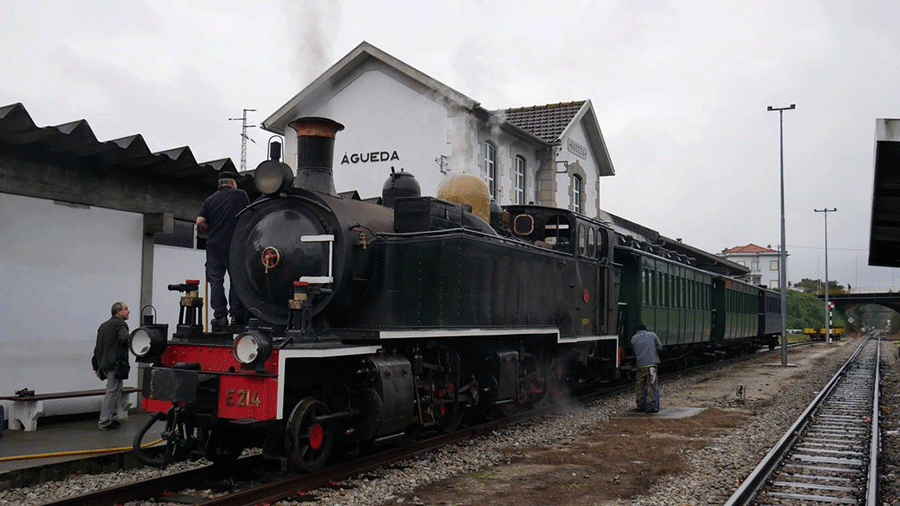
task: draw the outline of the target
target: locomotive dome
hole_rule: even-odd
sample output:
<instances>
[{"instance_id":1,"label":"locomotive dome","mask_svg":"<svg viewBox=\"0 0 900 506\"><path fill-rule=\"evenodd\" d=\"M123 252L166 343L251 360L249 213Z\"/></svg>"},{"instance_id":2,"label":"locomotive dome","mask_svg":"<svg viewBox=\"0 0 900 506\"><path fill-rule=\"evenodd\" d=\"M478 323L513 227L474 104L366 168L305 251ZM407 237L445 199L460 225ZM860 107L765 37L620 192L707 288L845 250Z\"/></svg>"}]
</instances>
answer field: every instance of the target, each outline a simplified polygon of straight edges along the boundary
<instances>
[{"instance_id":1,"label":"locomotive dome","mask_svg":"<svg viewBox=\"0 0 900 506\"><path fill-rule=\"evenodd\" d=\"M483 180L471 174L461 173L450 175L443 179L437 188L437 198L460 204L471 206L473 214L481 218L486 222L490 224L490 199L488 187Z\"/></svg>"}]
</instances>

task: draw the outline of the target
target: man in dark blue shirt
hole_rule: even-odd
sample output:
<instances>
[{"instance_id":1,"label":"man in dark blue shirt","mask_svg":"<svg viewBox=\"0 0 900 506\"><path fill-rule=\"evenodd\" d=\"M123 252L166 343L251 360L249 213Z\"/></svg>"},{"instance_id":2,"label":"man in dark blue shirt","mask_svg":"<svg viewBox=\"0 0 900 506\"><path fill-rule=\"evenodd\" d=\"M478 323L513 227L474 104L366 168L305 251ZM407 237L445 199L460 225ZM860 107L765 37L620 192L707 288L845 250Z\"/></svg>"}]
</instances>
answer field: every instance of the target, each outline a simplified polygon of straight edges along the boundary
<instances>
[{"instance_id":1,"label":"man in dark blue shirt","mask_svg":"<svg viewBox=\"0 0 900 506\"><path fill-rule=\"evenodd\" d=\"M229 300L232 323L243 323L245 309L237 295L233 281L230 277L229 264L229 257L231 241L237 222L236 214L249 205L249 198L245 191L237 188L237 173L223 172L219 175L218 190L204 201L196 221L200 233L208 232L207 246L206 275L210 288L210 304L214 313L211 325L228 325L228 306ZM230 288L227 301L224 290L224 278L227 271L230 279Z\"/></svg>"}]
</instances>

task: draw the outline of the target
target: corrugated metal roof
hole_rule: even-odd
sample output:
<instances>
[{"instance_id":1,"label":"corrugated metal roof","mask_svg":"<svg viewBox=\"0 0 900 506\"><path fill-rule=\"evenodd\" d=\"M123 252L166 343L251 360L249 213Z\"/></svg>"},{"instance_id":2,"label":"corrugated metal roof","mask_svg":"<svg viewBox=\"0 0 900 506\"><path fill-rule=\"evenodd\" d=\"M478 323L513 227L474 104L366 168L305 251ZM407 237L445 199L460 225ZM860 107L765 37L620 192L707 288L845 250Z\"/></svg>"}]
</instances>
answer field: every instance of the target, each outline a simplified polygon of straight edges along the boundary
<instances>
[{"instance_id":1,"label":"corrugated metal roof","mask_svg":"<svg viewBox=\"0 0 900 506\"><path fill-rule=\"evenodd\" d=\"M237 172L234 163L228 158L202 162L197 162L188 146L156 152L152 152L140 134L99 142L87 121L82 119L54 126L38 127L20 102L0 107L0 150L38 152L62 162L71 161L80 161L96 165L101 169L125 170L139 172L147 175L171 178L184 182L195 182L208 186L214 183L221 171Z\"/></svg>"},{"instance_id":2,"label":"corrugated metal roof","mask_svg":"<svg viewBox=\"0 0 900 506\"><path fill-rule=\"evenodd\" d=\"M874 174L874 183L871 220L869 254L868 262L870 266L900 267L900 119L880 118L876 120L876 136Z\"/></svg>"},{"instance_id":3,"label":"corrugated metal roof","mask_svg":"<svg viewBox=\"0 0 900 506\"><path fill-rule=\"evenodd\" d=\"M569 102L509 109L504 110L499 113L505 115L506 121L540 138L546 142L553 142L557 140L579 111L586 101Z\"/></svg>"}]
</instances>

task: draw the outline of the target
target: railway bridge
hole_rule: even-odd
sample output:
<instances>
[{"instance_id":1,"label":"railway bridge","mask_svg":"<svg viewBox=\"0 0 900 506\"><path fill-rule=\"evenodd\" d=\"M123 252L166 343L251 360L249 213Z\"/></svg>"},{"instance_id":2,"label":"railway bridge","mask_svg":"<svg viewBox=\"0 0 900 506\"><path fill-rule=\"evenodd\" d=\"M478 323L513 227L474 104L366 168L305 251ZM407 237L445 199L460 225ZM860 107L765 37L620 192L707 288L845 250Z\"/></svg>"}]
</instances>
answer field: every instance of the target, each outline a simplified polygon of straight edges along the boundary
<instances>
[{"instance_id":1,"label":"railway bridge","mask_svg":"<svg viewBox=\"0 0 900 506\"><path fill-rule=\"evenodd\" d=\"M900 312L900 292L889 292L878 292L829 294L829 300L834 302L835 309L844 313L857 307L869 304L875 304L883 306L895 311ZM818 297L824 299L824 294Z\"/></svg>"}]
</instances>

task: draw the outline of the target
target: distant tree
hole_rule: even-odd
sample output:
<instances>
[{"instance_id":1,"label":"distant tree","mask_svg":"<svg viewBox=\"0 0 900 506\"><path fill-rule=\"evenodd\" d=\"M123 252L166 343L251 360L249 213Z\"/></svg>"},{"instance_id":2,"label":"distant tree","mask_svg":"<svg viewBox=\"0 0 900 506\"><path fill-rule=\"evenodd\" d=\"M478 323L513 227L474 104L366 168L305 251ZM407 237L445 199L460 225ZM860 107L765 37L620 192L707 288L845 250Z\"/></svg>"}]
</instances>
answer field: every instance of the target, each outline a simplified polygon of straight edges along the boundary
<instances>
[{"instance_id":1,"label":"distant tree","mask_svg":"<svg viewBox=\"0 0 900 506\"><path fill-rule=\"evenodd\" d=\"M803 278L800 282L794 283L794 288L803 292L804 293L816 293L820 289L821 285L821 280L815 280L807 278Z\"/></svg>"},{"instance_id":2,"label":"distant tree","mask_svg":"<svg viewBox=\"0 0 900 506\"><path fill-rule=\"evenodd\" d=\"M793 284L794 288L803 292L804 293L824 295L823 282L819 279L814 279L805 278L798 282ZM844 287L835 281L829 281L829 294L838 294L845 293Z\"/></svg>"}]
</instances>

